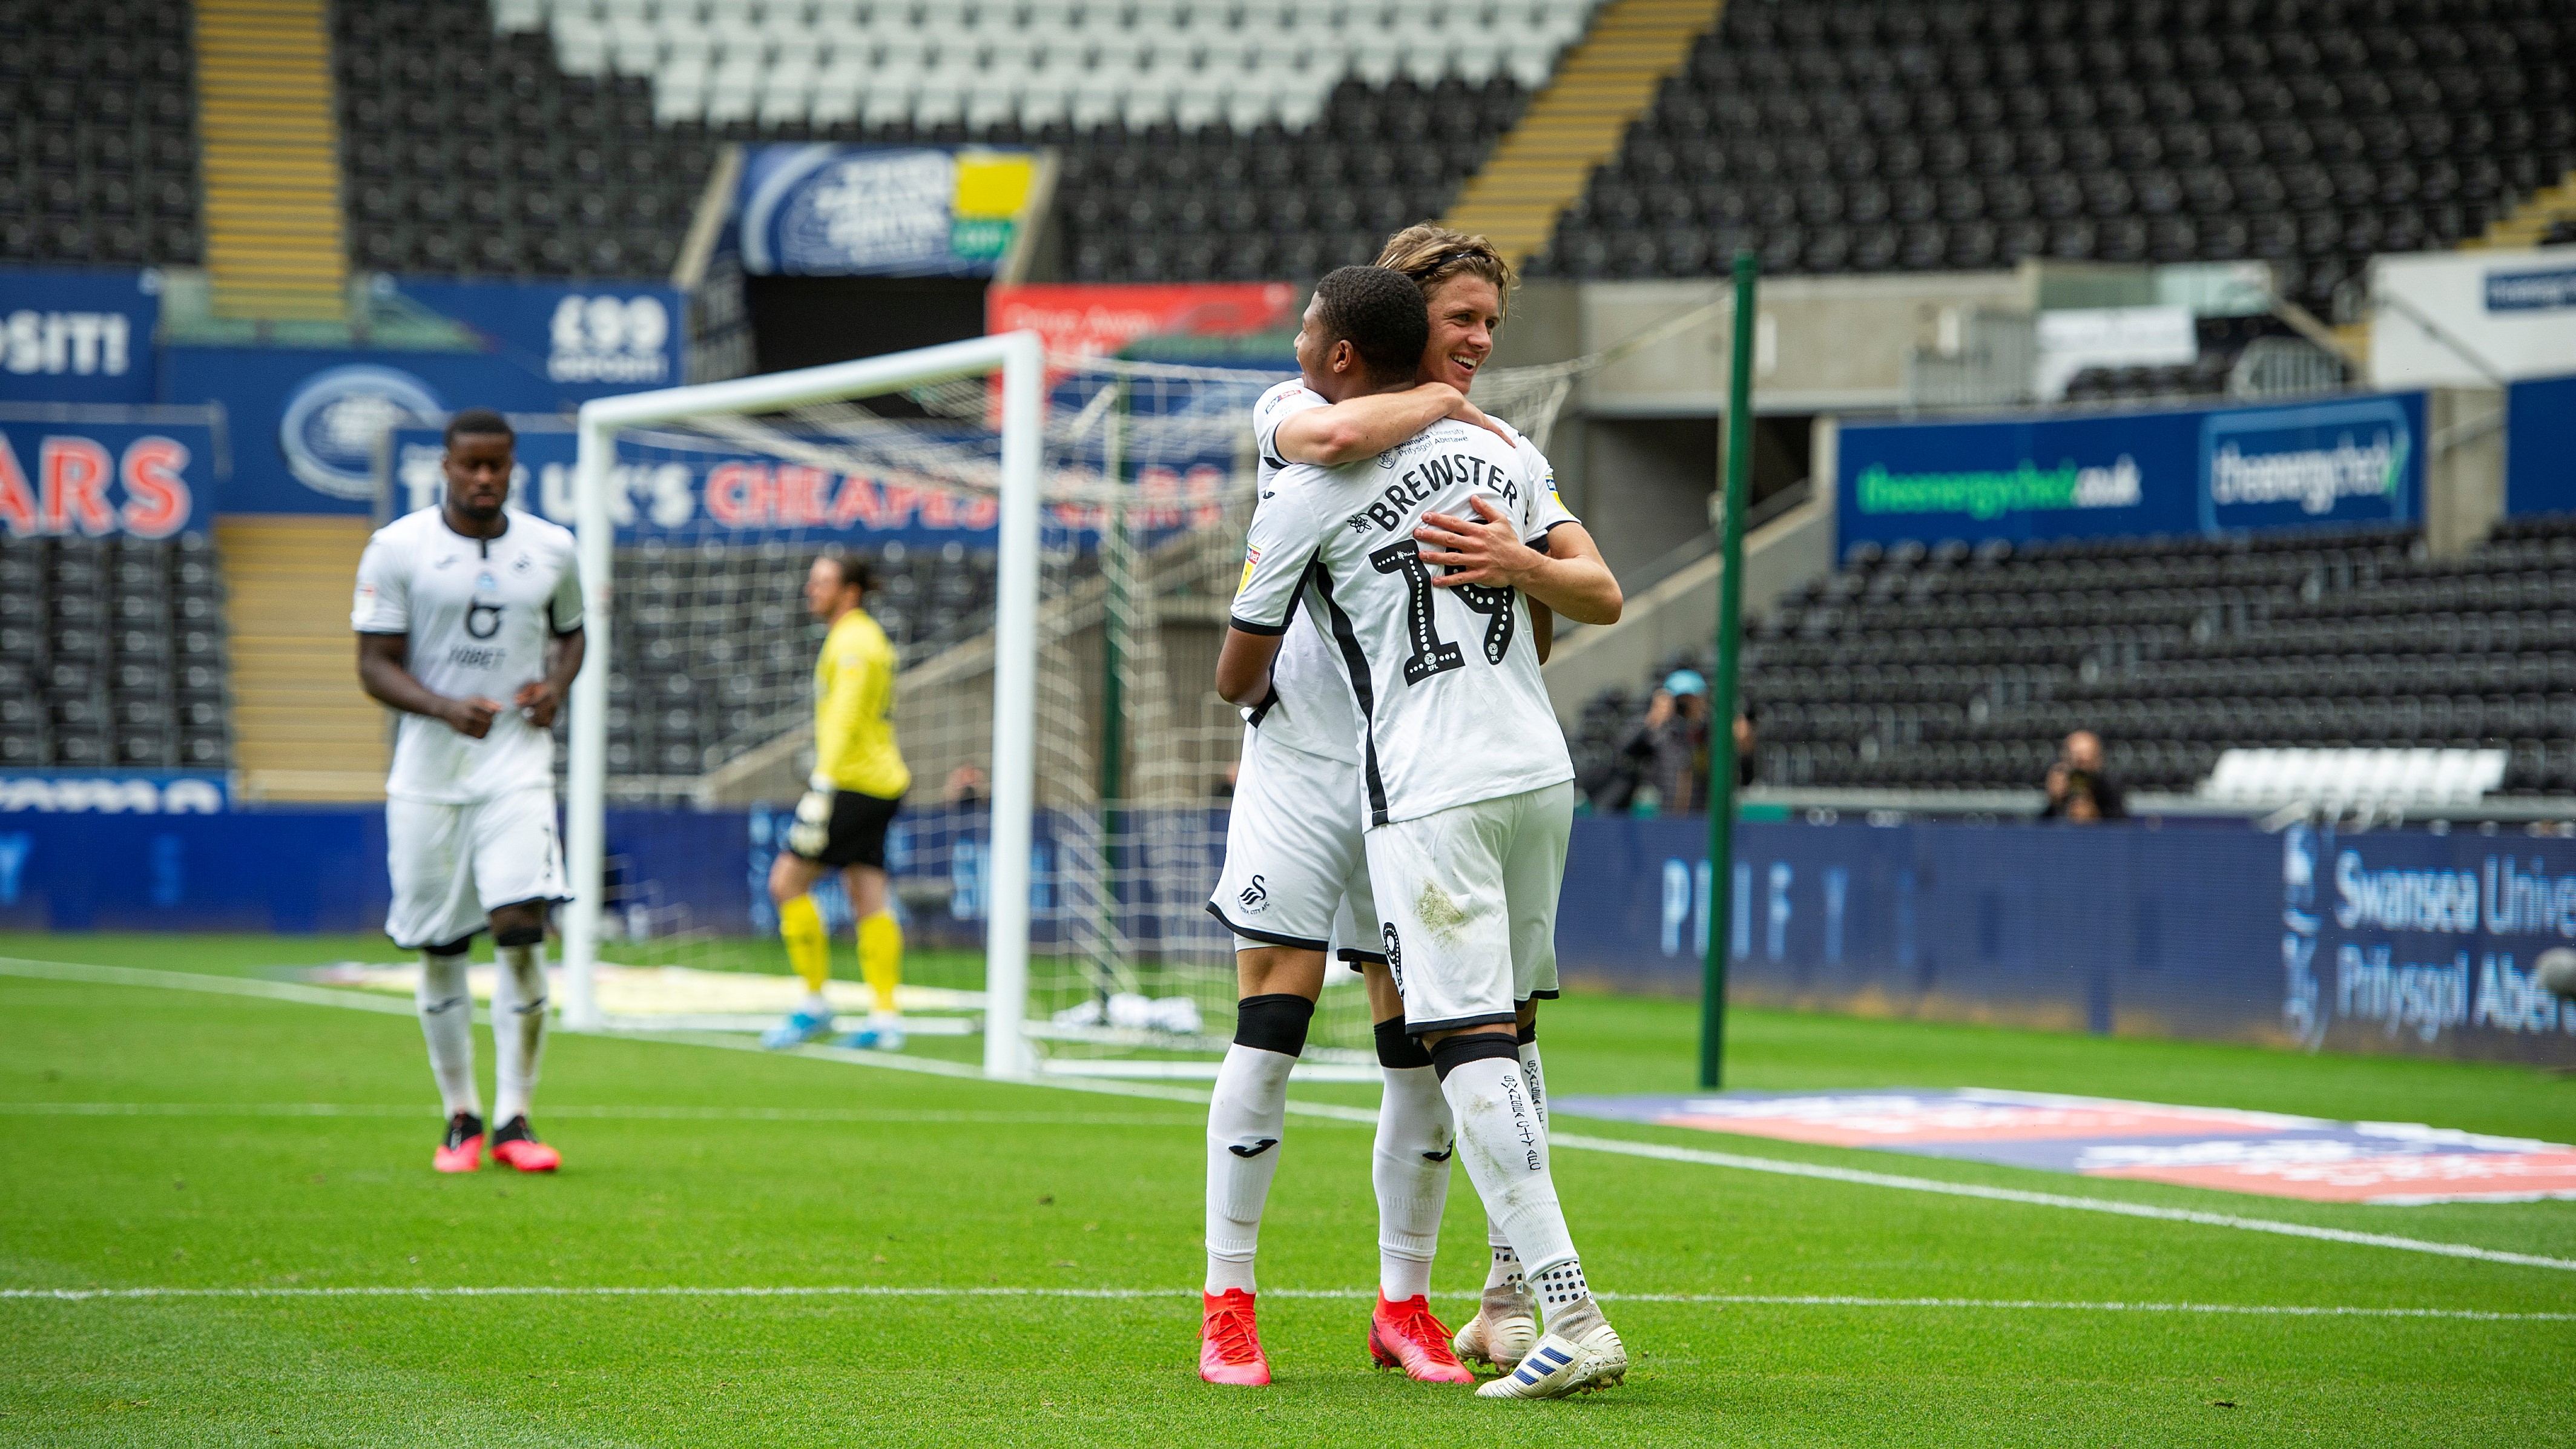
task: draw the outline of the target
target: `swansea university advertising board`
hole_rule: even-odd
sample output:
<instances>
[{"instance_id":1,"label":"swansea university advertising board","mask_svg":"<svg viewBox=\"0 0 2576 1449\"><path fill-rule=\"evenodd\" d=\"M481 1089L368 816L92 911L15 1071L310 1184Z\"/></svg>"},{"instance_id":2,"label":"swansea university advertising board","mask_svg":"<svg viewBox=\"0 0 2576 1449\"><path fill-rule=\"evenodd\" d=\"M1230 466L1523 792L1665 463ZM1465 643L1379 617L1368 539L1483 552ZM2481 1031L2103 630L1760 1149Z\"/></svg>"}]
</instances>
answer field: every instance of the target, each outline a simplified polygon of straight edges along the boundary
<instances>
[{"instance_id":1,"label":"swansea university advertising board","mask_svg":"<svg viewBox=\"0 0 2576 1449\"><path fill-rule=\"evenodd\" d=\"M2299 827L2276 835L2245 827L1747 823L1737 827L1727 946L1731 999L1781 1007L1985 1022L2054 1030L2255 1042L2278 1046L2576 1064L2576 1009L2536 987L2530 973L2543 950L2576 945L2576 840L2390 830L2340 837ZM1695 983L1715 912L1704 821L1578 819L1569 855L1559 945L1563 969L1576 978L1668 991Z\"/></svg>"},{"instance_id":2,"label":"swansea university advertising board","mask_svg":"<svg viewBox=\"0 0 2576 1449\"><path fill-rule=\"evenodd\" d=\"M1876 542L2205 534L2410 520L2422 514L2425 394L2396 393L2329 397L2275 406L2183 409L2091 415L2028 415L1933 423L1846 424L1840 431L1837 488L1839 543Z\"/></svg>"}]
</instances>

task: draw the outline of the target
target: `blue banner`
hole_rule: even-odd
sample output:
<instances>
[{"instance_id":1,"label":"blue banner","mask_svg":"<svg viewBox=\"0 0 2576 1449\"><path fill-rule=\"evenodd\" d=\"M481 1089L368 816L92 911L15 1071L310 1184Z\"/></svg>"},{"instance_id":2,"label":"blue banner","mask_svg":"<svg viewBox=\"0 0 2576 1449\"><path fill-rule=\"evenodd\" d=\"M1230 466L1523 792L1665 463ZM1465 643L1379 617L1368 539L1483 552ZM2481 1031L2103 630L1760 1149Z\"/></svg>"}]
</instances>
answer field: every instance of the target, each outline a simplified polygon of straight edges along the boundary
<instances>
[{"instance_id":1,"label":"blue banner","mask_svg":"<svg viewBox=\"0 0 2576 1449\"><path fill-rule=\"evenodd\" d=\"M2533 985L2529 972L2542 950L2576 944L2576 841L2386 831L2347 838L2214 827L1743 824L1738 827L1727 942L1730 1000L1781 1007L1999 1023L2055 1030L2240 1041L2291 1046L2576 1064L2576 1012ZM1557 936L1568 977L1648 990L1687 991L1697 983L1713 910L1704 821L1577 820Z\"/></svg>"},{"instance_id":2,"label":"blue banner","mask_svg":"<svg viewBox=\"0 0 2576 1449\"><path fill-rule=\"evenodd\" d=\"M376 506L379 453L389 427L406 422L442 420L449 410L480 406L518 412L552 412L564 396L562 388L503 358L475 353L174 347L163 350L161 392L165 402L220 405L228 421L234 466L220 507L227 514L370 514Z\"/></svg>"},{"instance_id":3,"label":"blue banner","mask_svg":"<svg viewBox=\"0 0 2576 1449\"><path fill-rule=\"evenodd\" d=\"M683 451L639 442L623 437L609 479L609 506L621 538L686 535L837 537L853 545L964 543L979 550L995 547L999 504L991 495L896 473L839 473L762 454L728 451L716 446ZM1141 539L1149 543L1184 525L1205 527L1218 521L1231 458L1218 457L1179 470L1150 466L1136 482L1140 497L1168 506L1130 514ZM517 434L514 503L568 527L577 522L573 488L577 433L532 425ZM395 428L388 451L387 508L396 514L434 505L441 497L443 438L435 427ZM1097 507L1057 503L1047 508L1048 526L1064 534L1048 541L1085 549L1097 542Z\"/></svg>"},{"instance_id":4,"label":"blue banner","mask_svg":"<svg viewBox=\"0 0 2576 1449\"><path fill-rule=\"evenodd\" d=\"M0 268L0 401L140 404L154 400L153 348L159 313L160 273L146 270Z\"/></svg>"},{"instance_id":5,"label":"blue banner","mask_svg":"<svg viewBox=\"0 0 2576 1449\"><path fill-rule=\"evenodd\" d=\"M750 146L722 246L737 251L747 274L990 277L1024 223L1036 158L1032 151L816 144Z\"/></svg>"},{"instance_id":6,"label":"blue banner","mask_svg":"<svg viewBox=\"0 0 2576 1449\"><path fill-rule=\"evenodd\" d=\"M1935 423L1845 424L1840 431L1837 469L1839 546L1876 542L2205 534L2407 520L2421 515L2425 394L2401 393L2333 397L2281 405L2098 414L2049 414Z\"/></svg>"},{"instance_id":7,"label":"blue banner","mask_svg":"<svg viewBox=\"0 0 2576 1449\"><path fill-rule=\"evenodd\" d=\"M0 814L39 813L223 814L230 803L226 776L221 772L91 771L47 769L0 770Z\"/></svg>"},{"instance_id":8,"label":"blue banner","mask_svg":"<svg viewBox=\"0 0 2576 1449\"><path fill-rule=\"evenodd\" d=\"M2506 458L2505 501L2507 514L2517 515L2576 511L2576 375L2513 382L2506 387Z\"/></svg>"},{"instance_id":9,"label":"blue banner","mask_svg":"<svg viewBox=\"0 0 2576 1449\"><path fill-rule=\"evenodd\" d=\"M684 298L674 287L638 282L594 282L579 285L393 277L383 283L399 296L473 328L490 353L556 386L560 406L603 395L673 386L683 382Z\"/></svg>"},{"instance_id":10,"label":"blue banner","mask_svg":"<svg viewBox=\"0 0 2576 1449\"><path fill-rule=\"evenodd\" d=\"M223 455L211 425L191 422L117 423L0 421L0 533L18 536L125 535L155 540L208 529L220 498Z\"/></svg>"},{"instance_id":11,"label":"blue banner","mask_svg":"<svg viewBox=\"0 0 2576 1449\"><path fill-rule=\"evenodd\" d=\"M1914 824L1887 827L1782 823L1739 825L1726 946L1730 1000L1785 1008L1982 1022L2063 1031L2245 1042L2276 1046L2576 1065L2576 1009L2534 984L2540 953L2576 944L2576 839L2389 831L2344 837L2298 828ZM0 812L0 928L379 930L388 898L381 809L264 810L205 815L161 784L158 810L109 807L86 785L77 807L51 782L53 804ZM1696 990L1715 900L1703 821L1587 818L1574 822L1557 938L1567 981L1676 995ZM783 811L609 811L611 906L688 903L690 927L727 935L773 932L763 884L785 816ZM913 940L970 950L981 943L988 898L989 817L980 808L931 806L900 815L888 841L889 865ZM1102 900L1058 870L1067 831L1097 839L1087 823L1043 812L1032 839L1032 937L1041 948L1095 934L1111 914L1139 953L1222 950L1221 930L1185 900ZM1133 839L1185 842L1166 879L1212 879L1222 821L1185 810L1169 821L1127 820Z\"/></svg>"}]
</instances>

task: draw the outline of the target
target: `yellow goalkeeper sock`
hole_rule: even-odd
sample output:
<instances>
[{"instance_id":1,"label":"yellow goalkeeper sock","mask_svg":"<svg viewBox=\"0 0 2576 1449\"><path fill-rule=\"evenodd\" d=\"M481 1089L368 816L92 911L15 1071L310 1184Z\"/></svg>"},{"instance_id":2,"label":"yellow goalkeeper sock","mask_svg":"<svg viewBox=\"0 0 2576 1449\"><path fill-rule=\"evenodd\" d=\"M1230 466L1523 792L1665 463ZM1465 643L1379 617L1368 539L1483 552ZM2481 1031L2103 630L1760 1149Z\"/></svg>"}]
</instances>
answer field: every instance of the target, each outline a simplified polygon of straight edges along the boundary
<instances>
[{"instance_id":1,"label":"yellow goalkeeper sock","mask_svg":"<svg viewBox=\"0 0 2576 1449\"><path fill-rule=\"evenodd\" d=\"M875 1008L879 1014L892 1015L897 1012L897 991L900 984L903 943L901 927L891 912L881 910L858 922L857 930L858 953L861 972L872 990Z\"/></svg>"},{"instance_id":2,"label":"yellow goalkeeper sock","mask_svg":"<svg viewBox=\"0 0 2576 1449\"><path fill-rule=\"evenodd\" d=\"M822 994L830 977L828 930L811 895L799 895L779 906L780 931L792 967L814 994Z\"/></svg>"}]
</instances>

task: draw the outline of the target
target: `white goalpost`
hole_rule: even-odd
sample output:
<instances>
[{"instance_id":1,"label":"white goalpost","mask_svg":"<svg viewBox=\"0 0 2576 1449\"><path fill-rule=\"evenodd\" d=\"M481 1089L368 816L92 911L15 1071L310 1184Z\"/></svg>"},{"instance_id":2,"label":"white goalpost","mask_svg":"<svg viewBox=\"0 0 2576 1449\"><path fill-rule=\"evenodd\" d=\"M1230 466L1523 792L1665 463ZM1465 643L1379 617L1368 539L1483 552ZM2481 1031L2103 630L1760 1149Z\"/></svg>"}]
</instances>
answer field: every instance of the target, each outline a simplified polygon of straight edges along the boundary
<instances>
[{"instance_id":1,"label":"white goalpost","mask_svg":"<svg viewBox=\"0 0 2576 1449\"><path fill-rule=\"evenodd\" d=\"M608 487L619 432L716 414L761 415L998 373L1002 376L992 674L991 837L986 898L985 1070L996 1077L1025 1076L1031 1064L1020 1030L1027 987L1031 826L1034 797L1034 696L1044 353L1037 333L1017 332L821 367L593 400L580 408L576 478L577 536L584 587L588 658L574 685L571 703L567 847L576 893L563 921L567 1025L594 1030L603 1021L594 984L605 901L606 791L616 528Z\"/></svg>"},{"instance_id":2,"label":"white goalpost","mask_svg":"<svg viewBox=\"0 0 2576 1449\"><path fill-rule=\"evenodd\" d=\"M564 1022L580 1030L667 1023L739 1031L773 1023L795 997L763 881L810 770L813 666L823 636L797 592L813 557L829 549L867 563L878 584L866 605L900 654L891 721L913 781L886 840L889 898L906 936L902 1009L912 1038L976 1035L987 1073L1208 1077L1231 1035L1237 996L1232 933L1205 910L1221 865L1232 774L1245 725L1212 683L1256 490L1251 413L1260 393L1293 372L1284 336L1253 342L1216 364L1051 355L1026 331L802 370L598 399L579 409L573 465L546 464L536 491L578 530L589 653L569 701L566 835L575 895L562 920ZM1370 1018L1357 973L1330 970L1301 1072L1375 1078ZM1478 403L1544 441L1586 359L1483 377ZM814 900L842 940L852 923L838 881L827 876ZM673 807L725 812L719 821L674 822Z\"/></svg>"}]
</instances>

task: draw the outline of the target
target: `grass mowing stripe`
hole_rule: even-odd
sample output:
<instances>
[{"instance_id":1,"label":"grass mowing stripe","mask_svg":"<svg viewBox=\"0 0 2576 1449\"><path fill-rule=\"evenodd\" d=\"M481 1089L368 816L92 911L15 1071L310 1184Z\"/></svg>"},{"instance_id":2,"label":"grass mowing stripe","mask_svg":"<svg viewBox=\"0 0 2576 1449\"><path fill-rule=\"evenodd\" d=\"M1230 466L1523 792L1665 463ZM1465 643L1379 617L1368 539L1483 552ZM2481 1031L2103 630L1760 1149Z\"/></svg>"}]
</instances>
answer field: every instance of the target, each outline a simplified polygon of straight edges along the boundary
<instances>
[{"instance_id":1,"label":"grass mowing stripe","mask_svg":"<svg viewBox=\"0 0 2576 1449\"><path fill-rule=\"evenodd\" d=\"M1627 1140L1558 1133L1550 1125L1550 1149L1562 1147L1923 1192L2211 1226L2564 1271L2576 1271L2576 1261L2459 1244L2084 1196L2039 1192L1733 1154Z\"/></svg>"},{"instance_id":2,"label":"grass mowing stripe","mask_svg":"<svg viewBox=\"0 0 2576 1449\"><path fill-rule=\"evenodd\" d=\"M2576 1271L2576 1261L2460 1244L2101 1198L1981 1185L1550 1130L1551 1146L1893 1189L2182 1223L2560 1271ZM413 1015L415 1007L397 1000L287 983L0 957L0 975L258 996L304 1004ZM1009 1084L1204 1105L1207 1094L1175 1088L1091 1078L1041 1078ZM879 1068L985 1080L981 1070L965 1064L807 1045L799 1053ZM624 1038L749 1051L762 1051L755 1041L699 1032L617 1033ZM1377 1115L1370 1109L1291 1101L1287 1110L1303 1117L1373 1124Z\"/></svg>"},{"instance_id":3,"label":"grass mowing stripe","mask_svg":"<svg viewBox=\"0 0 2576 1449\"><path fill-rule=\"evenodd\" d=\"M102 1289L0 1289L0 1301L98 1302L171 1299L492 1298L791 1298L814 1297L899 1298L1036 1298L1117 1301L1191 1299L1201 1296L1195 1288L1156 1289L851 1285L632 1286L474 1285L449 1287L382 1285L327 1287L153 1287ZM2576 1322L2576 1312L2519 1312L2437 1308L2330 1305L2283 1305L1836 1295L1602 1293L1602 1301L1644 1304L2121 1313L2161 1313L2254 1316L2403 1318L2506 1322ZM1261 1296L1280 1299L1358 1301L1375 1298L1372 1289L1264 1289Z\"/></svg>"}]
</instances>

